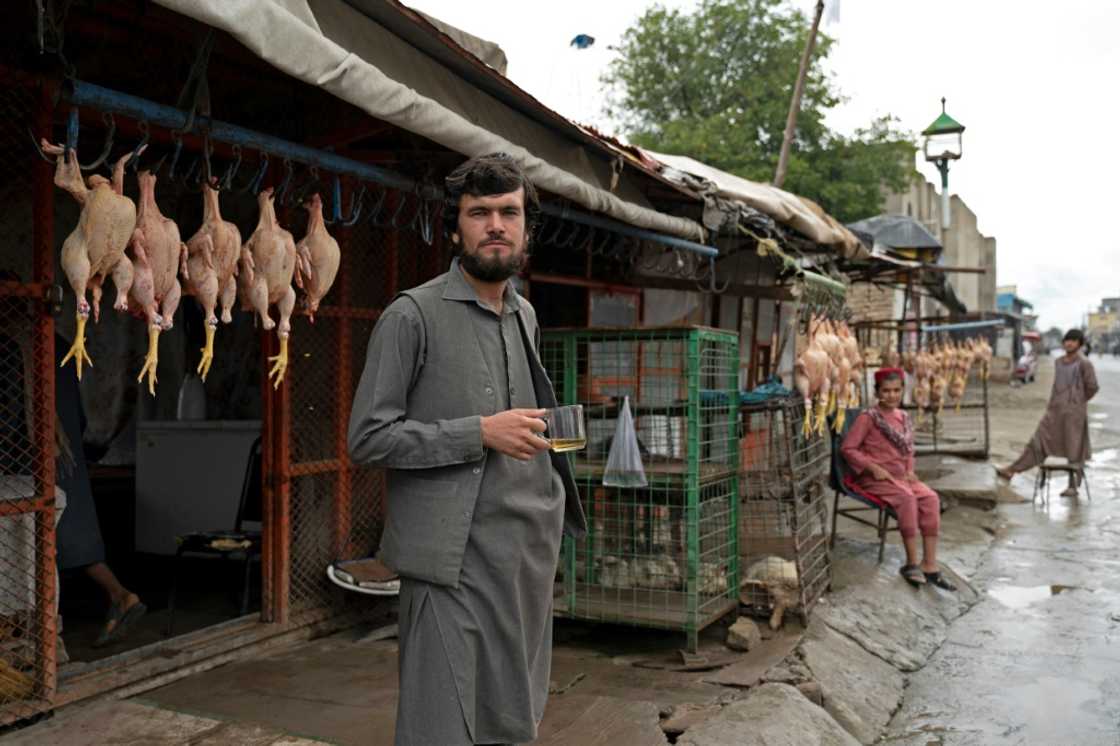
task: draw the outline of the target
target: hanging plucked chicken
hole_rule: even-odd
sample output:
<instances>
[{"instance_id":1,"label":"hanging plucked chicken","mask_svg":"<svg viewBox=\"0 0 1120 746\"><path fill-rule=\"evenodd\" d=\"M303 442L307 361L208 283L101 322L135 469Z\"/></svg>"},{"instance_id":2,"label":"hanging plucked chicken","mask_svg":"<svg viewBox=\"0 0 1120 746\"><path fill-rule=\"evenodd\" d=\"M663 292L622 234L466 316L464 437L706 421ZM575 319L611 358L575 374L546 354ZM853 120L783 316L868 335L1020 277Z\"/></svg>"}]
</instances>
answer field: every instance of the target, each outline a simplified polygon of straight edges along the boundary
<instances>
[{"instance_id":1,"label":"hanging plucked chicken","mask_svg":"<svg viewBox=\"0 0 1120 746\"><path fill-rule=\"evenodd\" d=\"M189 256L184 276L187 281L187 293L195 297L205 313L206 339L197 371L204 382L212 365L218 316L214 313L220 302L222 324L232 323L231 311L237 298L237 279L242 248L242 237L236 225L221 218L218 191L205 183L202 188L203 200L203 219L200 227L187 243Z\"/></svg>"},{"instance_id":2,"label":"hanging plucked chicken","mask_svg":"<svg viewBox=\"0 0 1120 746\"><path fill-rule=\"evenodd\" d=\"M312 195L304 205L309 212L307 233L297 246L299 261L296 269L298 282L299 274L303 274L301 286L305 292L302 302L312 322L322 299L330 290L335 280L339 267L341 256L338 243L327 231L323 215L323 204L318 193Z\"/></svg>"},{"instance_id":3,"label":"hanging plucked chicken","mask_svg":"<svg viewBox=\"0 0 1120 746\"><path fill-rule=\"evenodd\" d=\"M128 294L133 282L133 266L125 251L136 225L137 209L132 200L123 195L124 166L132 154L125 155L115 165L111 181L99 175L89 176L88 185L82 179L76 151L42 140L41 145L43 153L56 156L55 184L72 195L82 208L78 224L65 240L62 247L61 264L77 300L77 327L74 341L61 365L74 358L77 376L81 379L83 363L93 367L85 345L85 329L91 310L95 323L99 320L100 302L104 278L111 274L117 293L114 308L119 311L127 310ZM87 290L91 296L92 304L86 299Z\"/></svg>"},{"instance_id":4,"label":"hanging plucked chicken","mask_svg":"<svg viewBox=\"0 0 1120 746\"><path fill-rule=\"evenodd\" d=\"M154 396L157 377L159 334L172 328L174 315L180 302L182 290L178 278L179 270L186 271L187 247L181 242L179 229L176 223L161 213L155 199L156 175L146 170L138 173L139 193L139 206L135 229L130 242L134 272L134 276L128 299L128 312L147 321L149 341L144 364L137 379L139 383L147 376L149 393Z\"/></svg>"},{"instance_id":5,"label":"hanging plucked chicken","mask_svg":"<svg viewBox=\"0 0 1120 746\"><path fill-rule=\"evenodd\" d=\"M808 342L806 348L798 355L795 365L794 378L795 386L803 398L804 404L804 415L802 433L805 437L811 436L814 430L814 403L816 403L818 422L822 433L827 414L827 406L831 384L830 372L831 362L827 352L822 347L818 338L819 326L814 319L810 319L807 332Z\"/></svg>"},{"instance_id":6,"label":"hanging plucked chicken","mask_svg":"<svg viewBox=\"0 0 1120 746\"><path fill-rule=\"evenodd\" d=\"M273 190L269 188L258 193L259 221L254 232L242 248L239 282L242 307L247 310L254 310L259 316L265 330L276 328L280 343L280 353L268 359L273 364L268 375L277 389L284 378L288 362L288 343L290 331L290 319L295 306L296 294L292 286L293 274L301 284L301 278L295 274L297 254L294 240L291 233L279 225L274 206ZM273 303L277 306L280 318L279 325L270 318L268 310Z\"/></svg>"}]
</instances>

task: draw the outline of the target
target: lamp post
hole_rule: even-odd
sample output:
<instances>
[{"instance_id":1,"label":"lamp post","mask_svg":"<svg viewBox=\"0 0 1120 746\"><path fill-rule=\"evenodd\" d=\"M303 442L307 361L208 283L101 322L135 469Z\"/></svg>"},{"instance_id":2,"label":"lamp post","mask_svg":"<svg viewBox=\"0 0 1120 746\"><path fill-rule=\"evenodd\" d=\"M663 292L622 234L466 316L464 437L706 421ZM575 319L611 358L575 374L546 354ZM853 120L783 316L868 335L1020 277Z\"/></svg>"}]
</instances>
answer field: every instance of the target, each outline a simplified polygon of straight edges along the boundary
<instances>
[{"instance_id":1,"label":"lamp post","mask_svg":"<svg viewBox=\"0 0 1120 746\"><path fill-rule=\"evenodd\" d=\"M963 148L962 137L965 127L948 115L945 111L946 98L942 97L942 114L922 132L925 161L934 163L940 172L942 184L942 228L947 230L950 226L948 179L950 161L961 158Z\"/></svg>"}]
</instances>

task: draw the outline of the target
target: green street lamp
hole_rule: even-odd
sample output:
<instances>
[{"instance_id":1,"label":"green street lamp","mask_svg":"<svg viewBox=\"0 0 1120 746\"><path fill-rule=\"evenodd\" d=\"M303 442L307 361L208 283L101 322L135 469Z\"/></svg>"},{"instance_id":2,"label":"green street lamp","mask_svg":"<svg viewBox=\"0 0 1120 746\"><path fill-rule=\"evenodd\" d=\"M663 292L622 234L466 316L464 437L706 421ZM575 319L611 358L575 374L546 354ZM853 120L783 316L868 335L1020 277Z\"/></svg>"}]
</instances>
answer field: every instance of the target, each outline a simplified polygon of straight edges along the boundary
<instances>
[{"instance_id":1,"label":"green street lamp","mask_svg":"<svg viewBox=\"0 0 1120 746\"><path fill-rule=\"evenodd\" d=\"M923 150L926 161L934 163L940 172L942 180L942 229L948 229L950 225L948 179L949 162L960 158L963 150L962 137L965 127L948 115L945 111L946 98L942 97L942 114L923 131Z\"/></svg>"}]
</instances>

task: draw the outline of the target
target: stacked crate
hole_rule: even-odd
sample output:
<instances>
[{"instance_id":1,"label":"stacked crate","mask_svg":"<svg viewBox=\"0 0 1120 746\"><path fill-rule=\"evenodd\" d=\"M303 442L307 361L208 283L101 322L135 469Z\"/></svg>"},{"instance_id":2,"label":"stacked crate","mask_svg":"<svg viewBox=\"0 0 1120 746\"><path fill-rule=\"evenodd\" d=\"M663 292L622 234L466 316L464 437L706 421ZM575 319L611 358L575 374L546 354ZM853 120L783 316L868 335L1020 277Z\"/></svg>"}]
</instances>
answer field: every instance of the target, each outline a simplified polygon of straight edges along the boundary
<instances>
[{"instance_id":1,"label":"stacked crate","mask_svg":"<svg viewBox=\"0 0 1120 746\"><path fill-rule=\"evenodd\" d=\"M588 442L586 449L570 454L589 522L588 535L578 540L565 540L556 603L556 613L575 618L685 631L690 651L696 649L699 630L736 608L739 579L738 522L738 342L735 334L706 328L674 328L549 330L542 337L542 358L562 403L584 405ZM603 486L604 470L623 402L628 396L647 482L645 487Z\"/></svg>"}]
</instances>

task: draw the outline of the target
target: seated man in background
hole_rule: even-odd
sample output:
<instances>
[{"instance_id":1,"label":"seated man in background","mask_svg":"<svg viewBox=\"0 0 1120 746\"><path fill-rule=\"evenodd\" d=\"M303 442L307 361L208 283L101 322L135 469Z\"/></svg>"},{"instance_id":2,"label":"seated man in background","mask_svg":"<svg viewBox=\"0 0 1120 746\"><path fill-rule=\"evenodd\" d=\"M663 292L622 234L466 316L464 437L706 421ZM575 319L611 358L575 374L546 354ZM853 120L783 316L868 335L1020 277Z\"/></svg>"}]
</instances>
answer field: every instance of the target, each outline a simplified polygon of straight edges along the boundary
<instances>
[{"instance_id":1,"label":"seated man in background","mask_svg":"<svg viewBox=\"0 0 1120 746\"><path fill-rule=\"evenodd\" d=\"M853 424L841 445L841 453L855 475L858 489L890 506L896 514L906 554L906 562L900 570L902 577L916 587L929 583L946 590L955 591L956 587L941 574L937 560L937 546L940 524L940 502L937 493L920 481L914 472L915 464L913 429L908 414L900 409L904 384L904 374L901 368L884 368L875 372L875 390L878 404L862 412ZM924 555L919 565L916 539L921 532Z\"/></svg>"}]
</instances>

